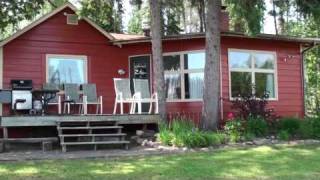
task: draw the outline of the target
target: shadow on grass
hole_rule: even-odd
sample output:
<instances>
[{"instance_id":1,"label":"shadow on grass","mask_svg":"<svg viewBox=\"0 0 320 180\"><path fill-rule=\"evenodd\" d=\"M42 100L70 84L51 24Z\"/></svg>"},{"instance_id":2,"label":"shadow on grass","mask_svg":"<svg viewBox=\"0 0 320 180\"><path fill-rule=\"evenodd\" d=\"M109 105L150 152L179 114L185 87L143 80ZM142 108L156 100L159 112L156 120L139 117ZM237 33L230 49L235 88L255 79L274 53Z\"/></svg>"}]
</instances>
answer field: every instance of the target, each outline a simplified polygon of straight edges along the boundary
<instances>
[{"instance_id":1,"label":"shadow on grass","mask_svg":"<svg viewBox=\"0 0 320 180\"><path fill-rule=\"evenodd\" d=\"M106 159L92 160L68 160L46 161L37 161L6 163L0 165L0 179L78 179L131 179L135 180L146 179L218 179L311 179L317 179L320 175L320 146L310 146L295 146L291 147L285 146L266 146L244 149L228 149L205 153L190 153L179 155L154 156L142 158L134 158L116 159L110 160Z\"/></svg>"}]
</instances>

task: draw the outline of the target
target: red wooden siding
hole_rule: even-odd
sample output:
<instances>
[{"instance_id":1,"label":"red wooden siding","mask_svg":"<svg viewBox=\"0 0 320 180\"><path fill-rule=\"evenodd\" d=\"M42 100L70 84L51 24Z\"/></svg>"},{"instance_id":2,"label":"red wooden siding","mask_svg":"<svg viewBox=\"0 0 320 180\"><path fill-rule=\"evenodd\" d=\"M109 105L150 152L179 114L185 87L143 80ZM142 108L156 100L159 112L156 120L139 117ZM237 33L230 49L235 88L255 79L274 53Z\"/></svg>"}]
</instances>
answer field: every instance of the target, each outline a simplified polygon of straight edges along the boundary
<instances>
[{"instance_id":1,"label":"red wooden siding","mask_svg":"<svg viewBox=\"0 0 320 180\"><path fill-rule=\"evenodd\" d=\"M98 94L103 96L104 104L104 113L111 113L113 109L113 105L115 96L114 93L113 78L123 78L128 77L129 70L128 57L134 55L151 54L151 50L150 43L146 43L125 45L121 48L110 44L107 38L87 23L81 20L77 26L66 25L66 18L62 13L71 11L70 9L66 9L4 46L4 87L9 87L10 80L18 78L33 80L36 88L40 88L46 79L45 65L46 61L45 54L52 54L83 55L88 56L88 82L97 84ZM274 107L276 111L280 115L303 115L303 99L301 81L301 64L299 50L299 44L276 41L223 37L221 54L222 62L222 94L225 101L223 106L224 114L231 111L229 101L228 52L228 48L256 50L275 51L277 55L278 73L278 93L279 101L270 101L270 106ZM168 41L163 43L164 52L172 52L198 50L204 50L205 46L205 39L193 39L191 40ZM168 112L188 112L197 113L201 112L202 103L200 102L173 102L167 103ZM117 74L117 69L126 69L126 74L121 76ZM288 55L294 55L294 59L285 62L284 59ZM7 105L6 109L8 113L9 108Z\"/></svg>"}]
</instances>

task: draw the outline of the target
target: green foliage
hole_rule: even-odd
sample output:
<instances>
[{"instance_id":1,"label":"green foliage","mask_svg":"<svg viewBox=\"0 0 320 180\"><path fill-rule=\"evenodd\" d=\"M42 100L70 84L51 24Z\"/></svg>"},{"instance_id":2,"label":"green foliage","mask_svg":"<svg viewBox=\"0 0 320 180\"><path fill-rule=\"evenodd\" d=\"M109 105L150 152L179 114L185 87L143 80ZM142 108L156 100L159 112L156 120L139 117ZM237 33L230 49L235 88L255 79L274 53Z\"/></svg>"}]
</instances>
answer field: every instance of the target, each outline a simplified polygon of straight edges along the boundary
<instances>
[{"instance_id":1,"label":"green foliage","mask_svg":"<svg viewBox=\"0 0 320 180\"><path fill-rule=\"evenodd\" d=\"M285 130L282 130L278 133L278 137L280 140L287 141L290 139L290 133L289 132Z\"/></svg>"},{"instance_id":2,"label":"green foliage","mask_svg":"<svg viewBox=\"0 0 320 180\"><path fill-rule=\"evenodd\" d=\"M123 12L122 5L122 1L120 0L82 0L81 2L80 0L81 6L82 7L79 15L90 18L92 20L105 30L109 32L121 32L123 27L122 26L122 16Z\"/></svg>"},{"instance_id":3,"label":"green foliage","mask_svg":"<svg viewBox=\"0 0 320 180\"><path fill-rule=\"evenodd\" d=\"M256 135L250 132L245 132L244 137L245 140L248 141L252 141L256 136Z\"/></svg>"},{"instance_id":4,"label":"green foliage","mask_svg":"<svg viewBox=\"0 0 320 180\"><path fill-rule=\"evenodd\" d=\"M199 129L195 128L194 124L190 121L184 120L174 120L171 125L171 127L169 127L165 124L160 124L159 127L159 132L158 137L161 142L166 145L174 145L180 147L205 147L213 145L218 145L223 143L227 140L226 139L225 135L220 133L208 132L200 131Z\"/></svg>"},{"instance_id":5,"label":"green foliage","mask_svg":"<svg viewBox=\"0 0 320 180\"><path fill-rule=\"evenodd\" d=\"M242 1L236 0L226 0L224 1L227 7L230 14L231 19L236 19L237 21L242 20L240 21L244 22L244 26L248 33L253 35L261 32L263 25L265 6L265 1L263 0L240 0Z\"/></svg>"},{"instance_id":6,"label":"green foliage","mask_svg":"<svg viewBox=\"0 0 320 180\"><path fill-rule=\"evenodd\" d=\"M286 118L282 118L279 120L278 129L281 131L285 131L291 136L292 136L296 135L300 127L300 122L302 121L298 118L292 117L284 117Z\"/></svg>"},{"instance_id":7,"label":"green foliage","mask_svg":"<svg viewBox=\"0 0 320 180\"><path fill-rule=\"evenodd\" d=\"M240 141L242 135L244 130L243 129L243 125L241 120L240 119L236 119L236 120L229 121L225 123L224 129L229 136L231 142L235 142Z\"/></svg>"},{"instance_id":8,"label":"green foliage","mask_svg":"<svg viewBox=\"0 0 320 180\"><path fill-rule=\"evenodd\" d=\"M267 122L263 118L259 116L255 117L249 116L248 121L247 119L246 129L246 133L247 133L251 134L257 137L261 137L266 135L268 128Z\"/></svg>"},{"instance_id":9,"label":"green foliage","mask_svg":"<svg viewBox=\"0 0 320 180\"><path fill-rule=\"evenodd\" d=\"M159 126L159 131L158 138L163 144L168 145L172 145L173 134L169 129L167 125L168 124L162 123L160 123Z\"/></svg>"},{"instance_id":10,"label":"green foliage","mask_svg":"<svg viewBox=\"0 0 320 180\"><path fill-rule=\"evenodd\" d=\"M312 118L306 118L301 125L299 132L303 138L320 138L320 117L314 117Z\"/></svg>"},{"instance_id":11,"label":"green foliage","mask_svg":"<svg viewBox=\"0 0 320 180\"><path fill-rule=\"evenodd\" d=\"M313 138L313 132L312 119L306 119L300 122L300 126L298 132L299 136L304 139Z\"/></svg>"},{"instance_id":12,"label":"green foliage","mask_svg":"<svg viewBox=\"0 0 320 180\"><path fill-rule=\"evenodd\" d=\"M46 1L42 0L1 0L0 3L0 10L1 8L0 15L0 41L2 36L6 35L7 32L10 31L9 33L18 29L18 23L24 20L28 20L28 21L32 20L40 13L41 9L45 4Z\"/></svg>"}]
</instances>

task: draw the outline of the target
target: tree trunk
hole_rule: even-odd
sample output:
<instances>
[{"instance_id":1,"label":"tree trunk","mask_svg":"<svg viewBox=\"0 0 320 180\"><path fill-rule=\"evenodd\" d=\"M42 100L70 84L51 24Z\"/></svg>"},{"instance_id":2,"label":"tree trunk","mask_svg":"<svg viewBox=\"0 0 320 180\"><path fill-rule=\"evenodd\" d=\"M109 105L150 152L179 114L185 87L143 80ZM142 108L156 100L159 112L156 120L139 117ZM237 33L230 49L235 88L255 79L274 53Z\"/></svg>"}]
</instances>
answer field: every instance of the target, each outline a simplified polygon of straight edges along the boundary
<instances>
[{"instance_id":1,"label":"tree trunk","mask_svg":"<svg viewBox=\"0 0 320 180\"><path fill-rule=\"evenodd\" d=\"M220 90L220 82L221 84L220 75L220 22L219 24L220 16L221 0L207 0L206 3L207 12L206 19L206 59L204 77L203 105L202 112L201 124L201 128L205 130L216 130L218 125L219 115Z\"/></svg>"},{"instance_id":2,"label":"tree trunk","mask_svg":"<svg viewBox=\"0 0 320 180\"><path fill-rule=\"evenodd\" d=\"M164 72L163 62L162 51L162 42L161 21L161 16L160 18L161 11L160 4L160 0L149 0L150 4L151 16L151 33L152 51L152 55L154 78L154 87L158 94L159 104L159 113L162 119L162 120L166 120L166 100L165 93Z\"/></svg>"},{"instance_id":3,"label":"tree trunk","mask_svg":"<svg viewBox=\"0 0 320 180\"><path fill-rule=\"evenodd\" d=\"M275 4L274 0L272 0L273 8L273 14L274 22L275 30L275 34L278 35L277 19L276 16L277 16Z\"/></svg>"}]
</instances>

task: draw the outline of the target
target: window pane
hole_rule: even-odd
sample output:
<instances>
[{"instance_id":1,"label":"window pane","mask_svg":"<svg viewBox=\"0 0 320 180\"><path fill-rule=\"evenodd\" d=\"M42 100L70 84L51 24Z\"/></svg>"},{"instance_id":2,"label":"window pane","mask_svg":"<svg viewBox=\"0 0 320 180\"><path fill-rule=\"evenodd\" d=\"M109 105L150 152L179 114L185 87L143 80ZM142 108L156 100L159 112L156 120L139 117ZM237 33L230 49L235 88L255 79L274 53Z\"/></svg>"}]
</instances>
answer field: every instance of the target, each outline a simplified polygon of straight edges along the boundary
<instances>
[{"instance_id":1,"label":"window pane","mask_svg":"<svg viewBox=\"0 0 320 180\"><path fill-rule=\"evenodd\" d=\"M166 91L166 95L167 99L181 99L181 78L180 74L165 74L165 79Z\"/></svg>"},{"instance_id":2,"label":"window pane","mask_svg":"<svg viewBox=\"0 0 320 180\"><path fill-rule=\"evenodd\" d=\"M175 71L180 70L180 55L173 55L171 56L164 56L164 70L167 71Z\"/></svg>"},{"instance_id":3,"label":"window pane","mask_svg":"<svg viewBox=\"0 0 320 180\"><path fill-rule=\"evenodd\" d=\"M275 58L273 54L260 53L258 54L254 54L255 64L255 68L268 69L274 69L274 62Z\"/></svg>"},{"instance_id":4,"label":"window pane","mask_svg":"<svg viewBox=\"0 0 320 180\"><path fill-rule=\"evenodd\" d=\"M204 73L189 73L184 75L185 79L185 98L188 99L201 99L203 96L203 89Z\"/></svg>"},{"instance_id":5,"label":"window pane","mask_svg":"<svg viewBox=\"0 0 320 180\"><path fill-rule=\"evenodd\" d=\"M229 55L229 64L230 68L251 68L251 55L249 53L243 52L237 52L233 51L235 52L230 52Z\"/></svg>"},{"instance_id":6,"label":"window pane","mask_svg":"<svg viewBox=\"0 0 320 180\"><path fill-rule=\"evenodd\" d=\"M274 78L274 74L270 73L255 73L255 80L256 96L259 97L263 96L265 92L268 93L270 98L274 98L275 96Z\"/></svg>"},{"instance_id":7,"label":"window pane","mask_svg":"<svg viewBox=\"0 0 320 180\"><path fill-rule=\"evenodd\" d=\"M194 53L184 54L184 68L187 69L203 69L205 65L205 53L201 52L202 53Z\"/></svg>"},{"instance_id":8,"label":"window pane","mask_svg":"<svg viewBox=\"0 0 320 180\"><path fill-rule=\"evenodd\" d=\"M231 72L231 93L232 97L237 97L240 95L251 93L252 93L252 87L251 89L252 84L251 77L251 73L247 72Z\"/></svg>"},{"instance_id":9,"label":"window pane","mask_svg":"<svg viewBox=\"0 0 320 180\"><path fill-rule=\"evenodd\" d=\"M58 58L49 58L48 65L48 70L49 82L52 83L58 84L69 83L75 83L79 84L84 83L84 78L85 74L84 69L85 63L84 65L84 60L80 59L76 59Z\"/></svg>"}]
</instances>

